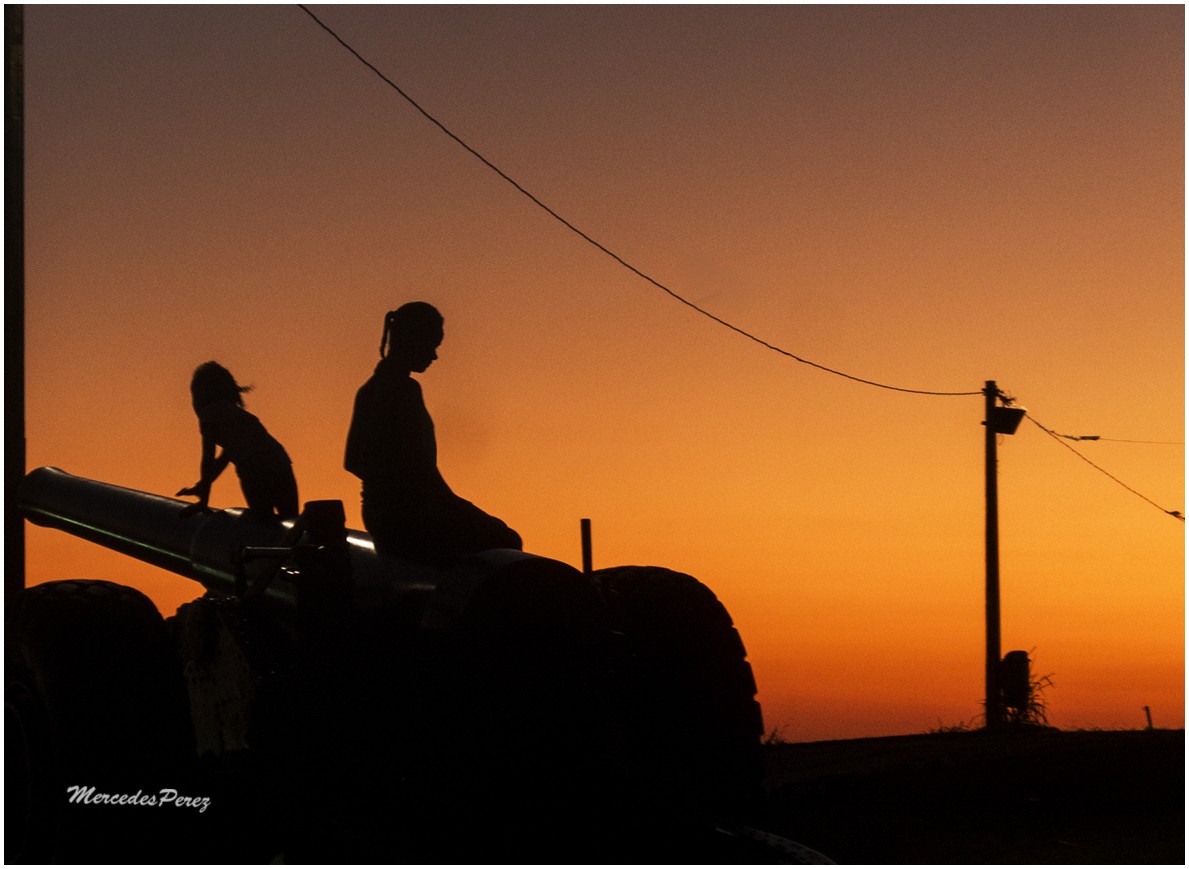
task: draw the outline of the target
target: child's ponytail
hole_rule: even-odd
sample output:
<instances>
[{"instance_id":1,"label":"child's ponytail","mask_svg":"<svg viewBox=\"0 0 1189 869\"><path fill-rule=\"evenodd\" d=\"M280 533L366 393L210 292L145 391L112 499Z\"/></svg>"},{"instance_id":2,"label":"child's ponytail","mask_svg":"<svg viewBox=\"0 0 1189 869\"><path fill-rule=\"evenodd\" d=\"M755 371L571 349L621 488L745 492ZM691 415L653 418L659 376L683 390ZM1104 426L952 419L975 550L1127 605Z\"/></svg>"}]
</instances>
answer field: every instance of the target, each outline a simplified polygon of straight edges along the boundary
<instances>
[{"instance_id":1,"label":"child's ponytail","mask_svg":"<svg viewBox=\"0 0 1189 869\"><path fill-rule=\"evenodd\" d=\"M387 350L391 345L391 335L396 314L396 310L388 312L385 316L380 352L381 358L385 358L387 354Z\"/></svg>"}]
</instances>

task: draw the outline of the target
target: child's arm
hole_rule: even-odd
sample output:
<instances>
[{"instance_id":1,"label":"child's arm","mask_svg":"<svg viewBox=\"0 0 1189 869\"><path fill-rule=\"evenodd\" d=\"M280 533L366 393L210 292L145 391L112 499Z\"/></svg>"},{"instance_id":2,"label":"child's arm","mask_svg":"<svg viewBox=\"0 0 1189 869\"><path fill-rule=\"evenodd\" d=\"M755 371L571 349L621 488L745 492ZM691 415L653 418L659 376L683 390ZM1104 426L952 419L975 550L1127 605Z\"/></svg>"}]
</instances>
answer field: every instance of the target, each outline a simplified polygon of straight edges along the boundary
<instances>
[{"instance_id":1,"label":"child's arm","mask_svg":"<svg viewBox=\"0 0 1189 869\"><path fill-rule=\"evenodd\" d=\"M200 481L193 486L182 489L177 492L177 496L193 495L199 498L198 505L205 508L208 504L211 485L225 469L230 460L225 450L215 455L216 445L213 440L207 437L203 437L202 446L202 456L200 466Z\"/></svg>"}]
</instances>

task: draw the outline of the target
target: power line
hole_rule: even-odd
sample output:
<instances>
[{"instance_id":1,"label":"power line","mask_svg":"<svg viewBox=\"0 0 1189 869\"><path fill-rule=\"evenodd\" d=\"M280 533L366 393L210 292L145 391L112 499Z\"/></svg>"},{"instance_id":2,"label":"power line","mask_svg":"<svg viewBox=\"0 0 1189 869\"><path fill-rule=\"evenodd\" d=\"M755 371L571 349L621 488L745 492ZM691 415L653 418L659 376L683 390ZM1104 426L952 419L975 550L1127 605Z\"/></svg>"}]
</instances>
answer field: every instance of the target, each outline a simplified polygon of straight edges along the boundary
<instances>
[{"instance_id":1,"label":"power line","mask_svg":"<svg viewBox=\"0 0 1189 869\"><path fill-rule=\"evenodd\" d=\"M303 4L297 5L346 50L396 92L417 111L453 140L528 199L572 232L628 270L701 315L768 349L801 363L853 381L880 388L899 392L939 396L967 396L982 395L981 390L962 392L950 392L914 389L891 385L855 376L806 359L772 344L700 307L628 262L576 226L550 207L449 129L393 81L365 58Z\"/></svg>"},{"instance_id":2,"label":"power line","mask_svg":"<svg viewBox=\"0 0 1189 869\"><path fill-rule=\"evenodd\" d=\"M533 203L569 230L628 270L701 315L768 349L801 363L856 382L893 391L916 394L942 396L968 396L983 395L983 390L952 392L914 389L891 385L855 376L806 359L764 340L702 308L633 265L580 229L541 200L448 128L393 81L359 53L305 5L297 4L305 13L347 51L397 93L416 110L445 134ZM1029 415L1031 421L1080 458L1127 490L1166 513L1184 522L1185 518L1180 512L1165 509L1100 467L1063 441L1068 440L1116 440L1133 443L1173 443L1150 441L1127 441L1096 436L1072 436L1059 434L1044 426ZM1013 400L1002 396L1009 405Z\"/></svg>"},{"instance_id":3,"label":"power line","mask_svg":"<svg viewBox=\"0 0 1189 869\"><path fill-rule=\"evenodd\" d=\"M1185 442L1156 441L1113 438L1094 435L1070 435L1053 432L1049 433L1064 439L1074 441L1094 441L1151 445L1178 445L1183 446Z\"/></svg>"},{"instance_id":4,"label":"power line","mask_svg":"<svg viewBox=\"0 0 1189 869\"><path fill-rule=\"evenodd\" d=\"M1164 508L1149 498L1123 482L1099 466L1064 441L1068 436L1060 434L1043 425L1030 414L1026 417L1035 425L1064 447L1072 452L1081 459L1125 489L1163 512L1176 518L1182 522L1186 521L1184 516L1181 512Z\"/></svg>"},{"instance_id":5,"label":"power line","mask_svg":"<svg viewBox=\"0 0 1189 869\"><path fill-rule=\"evenodd\" d=\"M1135 440L1095 436L1089 437L1083 436L1081 440L1096 440L1106 442L1124 443L1150 445L1173 445L1184 446L1184 442L1155 441L1145 440Z\"/></svg>"}]
</instances>

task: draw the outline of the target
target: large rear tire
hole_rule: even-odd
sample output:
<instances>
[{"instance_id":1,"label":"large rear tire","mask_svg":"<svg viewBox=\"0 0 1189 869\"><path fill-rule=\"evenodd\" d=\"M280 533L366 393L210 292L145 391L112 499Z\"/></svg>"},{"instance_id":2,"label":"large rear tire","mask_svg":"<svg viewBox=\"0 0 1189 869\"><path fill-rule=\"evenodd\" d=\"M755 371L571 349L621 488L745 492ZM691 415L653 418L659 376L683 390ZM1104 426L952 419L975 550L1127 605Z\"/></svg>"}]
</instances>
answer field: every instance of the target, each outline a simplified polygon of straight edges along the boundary
<instances>
[{"instance_id":1,"label":"large rear tire","mask_svg":"<svg viewBox=\"0 0 1189 869\"><path fill-rule=\"evenodd\" d=\"M94 794L150 796L169 785L186 748L185 703L180 671L163 620L148 598L131 588L104 581L64 580L23 589L6 613L5 661L6 779L6 862L137 862L154 856L155 844L171 825L150 806L73 803L70 788L94 788Z\"/></svg>"},{"instance_id":2,"label":"large rear tire","mask_svg":"<svg viewBox=\"0 0 1189 869\"><path fill-rule=\"evenodd\" d=\"M604 590L614 630L621 634L619 687L622 715L622 749L618 767L625 790L645 814L685 821L721 822L749 814L762 791L761 740L764 732L756 685L743 644L728 612L711 590L691 576L656 567L617 567L595 571L595 580Z\"/></svg>"}]
</instances>

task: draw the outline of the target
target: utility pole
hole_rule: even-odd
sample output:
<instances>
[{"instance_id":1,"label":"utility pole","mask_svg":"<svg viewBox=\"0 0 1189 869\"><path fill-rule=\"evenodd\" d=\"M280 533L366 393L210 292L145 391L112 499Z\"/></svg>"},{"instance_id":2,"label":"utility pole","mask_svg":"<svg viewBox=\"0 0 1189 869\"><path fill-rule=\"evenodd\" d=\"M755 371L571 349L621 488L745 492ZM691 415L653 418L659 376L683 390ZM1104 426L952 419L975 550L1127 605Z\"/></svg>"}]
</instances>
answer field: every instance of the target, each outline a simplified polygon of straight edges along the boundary
<instances>
[{"instance_id":1,"label":"utility pole","mask_svg":"<svg viewBox=\"0 0 1189 869\"><path fill-rule=\"evenodd\" d=\"M986 653L985 696L986 726L989 731L1001 728L1005 721L1001 674L1000 605L1000 583L997 471L997 434L1013 435L1026 412L1020 407L1000 407L997 402L1003 396L994 380L987 380L983 391L985 398L985 420L986 536L986 585L985 596L986 618Z\"/></svg>"},{"instance_id":2,"label":"utility pole","mask_svg":"<svg viewBox=\"0 0 1189 869\"><path fill-rule=\"evenodd\" d=\"M999 557L997 468L997 430L993 423L999 392L995 381L990 380L985 383L985 478L986 500L985 541L986 561L985 599L986 637L985 709L987 730L999 729L1004 721L999 672L999 663L1001 656L1000 620Z\"/></svg>"}]
</instances>

